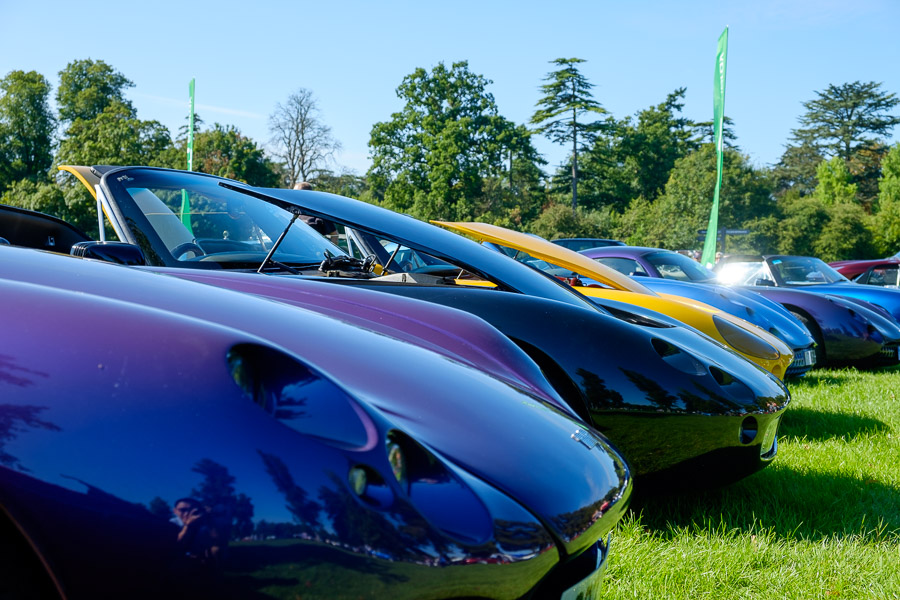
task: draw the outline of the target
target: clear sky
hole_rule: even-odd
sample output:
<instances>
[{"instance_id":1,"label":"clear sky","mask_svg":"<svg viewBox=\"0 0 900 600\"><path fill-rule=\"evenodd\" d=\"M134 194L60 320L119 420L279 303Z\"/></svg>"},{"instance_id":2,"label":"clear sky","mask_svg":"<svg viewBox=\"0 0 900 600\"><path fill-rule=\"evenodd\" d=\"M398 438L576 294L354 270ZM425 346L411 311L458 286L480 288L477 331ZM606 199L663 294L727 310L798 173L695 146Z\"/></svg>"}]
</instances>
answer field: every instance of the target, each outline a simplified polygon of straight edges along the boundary
<instances>
[{"instance_id":1,"label":"clear sky","mask_svg":"<svg viewBox=\"0 0 900 600\"><path fill-rule=\"evenodd\" d=\"M400 0L326 2L169 0L79 3L0 0L0 77L13 70L40 71L56 89L59 71L74 59L104 60L136 84L126 92L142 119L158 119L174 133L186 121L189 80L196 77L197 112L209 127L216 122L233 125L262 145L268 142L267 116L297 88L311 89L318 101L321 117L344 147L335 165L364 173L369 164L367 143L372 126L402 107L394 91L415 68L467 60L471 71L494 81L490 88L502 115L517 123L526 123L534 111L543 77L553 68L548 62L559 57L586 59L580 70L594 85L595 98L618 119L659 103L677 87L687 87L684 115L699 121L711 120L713 74L717 37L729 25L729 47L725 112L733 121L738 144L757 166L776 163L806 101L828 85L857 81L880 81L885 91L900 93L900 0L681 0L584 1ZM539 138L536 145L553 168L565 159L565 150Z\"/></svg>"}]
</instances>

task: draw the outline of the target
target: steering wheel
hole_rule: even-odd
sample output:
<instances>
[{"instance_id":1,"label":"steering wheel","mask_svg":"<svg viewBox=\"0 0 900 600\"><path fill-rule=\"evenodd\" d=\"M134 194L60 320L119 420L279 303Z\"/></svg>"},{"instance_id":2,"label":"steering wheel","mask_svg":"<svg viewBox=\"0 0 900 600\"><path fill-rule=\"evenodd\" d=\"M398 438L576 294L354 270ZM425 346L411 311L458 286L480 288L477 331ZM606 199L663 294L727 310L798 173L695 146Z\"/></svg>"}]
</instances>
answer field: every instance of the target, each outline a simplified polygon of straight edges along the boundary
<instances>
[{"instance_id":1,"label":"steering wheel","mask_svg":"<svg viewBox=\"0 0 900 600\"><path fill-rule=\"evenodd\" d=\"M177 260L181 260L181 257L189 252L193 252L195 257L202 256L206 254L204 250L196 243L192 241L193 242L187 242L180 244L170 251L171 253Z\"/></svg>"}]
</instances>

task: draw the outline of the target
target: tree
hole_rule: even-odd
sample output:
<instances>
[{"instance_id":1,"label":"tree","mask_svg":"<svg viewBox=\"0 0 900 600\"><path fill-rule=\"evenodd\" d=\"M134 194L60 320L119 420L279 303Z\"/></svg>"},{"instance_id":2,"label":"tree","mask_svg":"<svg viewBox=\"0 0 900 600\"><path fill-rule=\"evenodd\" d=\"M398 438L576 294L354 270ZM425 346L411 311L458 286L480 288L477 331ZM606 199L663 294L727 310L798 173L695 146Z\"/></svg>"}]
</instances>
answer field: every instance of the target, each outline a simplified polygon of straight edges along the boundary
<instances>
[{"instance_id":1,"label":"tree","mask_svg":"<svg viewBox=\"0 0 900 600\"><path fill-rule=\"evenodd\" d=\"M157 121L143 121L137 118L129 105L113 102L93 119L77 119L71 123L59 146L55 164L90 165L121 165L175 166L168 163L173 145L168 129ZM90 235L97 235L98 229L95 202L82 184L69 176L61 180L66 206L66 219Z\"/></svg>"},{"instance_id":2,"label":"tree","mask_svg":"<svg viewBox=\"0 0 900 600\"><path fill-rule=\"evenodd\" d=\"M696 126L692 121L680 115L686 88L680 88L667 95L665 101L637 113L635 122L629 117L611 126L612 120L608 120L607 130L598 135L590 151L585 156L582 181L582 205L593 207L613 205L625 208L629 201L640 196L652 201L661 193L677 160L700 146L694 139Z\"/></svg>"},{"instance_id":3,"label":"tree","mask_svg":"<svg viewBox=\"0 0 900 600\"><path fill-rule=\"evenodd\" d=\"M57 94L59 120L70 124L78 119L89 120L97 117L111 104L118 103L126 108L131 117L135 114L134 108L124 96L124 91L135 84L102 60L75 60L59 73L60 82Z\"/></svg>"},{"instance_id":4,"label":"tree","mask_svg":"<svg viewBox=\"0 0 900 600\"><path fill-rule=\"evenodd\" d=\"M676 249L694 247L697 243L697 230L707 227L710 204L716 181L716 152L713 144L704 144L700 149L676 161L664 191L653 204L634 203L635 208L641 210L643 214L623 215L623 223L630 223L644 232L644 239L636 240L630 231L619 232L619 237L632 243ZM772 214L776 207L771 198L771 182L767 173L753 168L746 157L733 150L725 150L723 162L723 193L720 199L720 226L730 228L742 228L746 222Z\"/></svg>"},{"instance_id":5,"label":"tree","mask_svg":"<svg viewBox=\"0 0 900 600\"><path fill-rule=\"evenodd\" d=\"M44 77L36 72L12 71L0 81L0 192L15 181L23 179L34 181L45 179L52 162L53 135L55 128L55 119L49 106L50 85Z\"/></svg>"},{"instance_id":6,"label":"tree","mask_svg":"<svg viewBox=\"0 0 900 600\"><path fill-rule=\"evenodd\" d=\"M900 251L900 143L892 146L885 156L882 165L882 175L879 181L879 196L874 221L875 242L878 254L883 255L893 254Z\"/></svg>"},{"instance_id":7,"label":"tree","mask_svg":"<svg viewBox=\"0 0 900 600\"><path fill-rule=\"evenodd\" d=\"M817 147L810 143L802 143L798 145L788 145L779 161L772 170L775 181L776 194L780 195L790 190L794 190L802 195L812 194L817 184L816 174L818 166L825 158Z\"/></svg>"},{"instance_id":8,"label":"tree","mask_svg":"<svg viewBox=\"0 0 900 600\"><path fill-rule=\"evenodd\" d=\"M537 103L538 109L531 118L531 123L538 126L536 132L547 136L554 143L565 145L571 143L572 149L572 210L577 208L578 158L578 151L591 145L603 124L598 122L579 121L579 117L584 117L590 114L607 114L600 104L594 100L591 91L593 87L579 72L576 65L587 61L577 58L559 58L550 62L562 68L548 74L544 80L548 82L540 87L544 95Z\"/></svg>"},{"instance_id":9,"label":"tree","mask_svg":"<svg viewBox=\"0 0 900 600\"><path fill-rule=\"evenodd\" d=\"M236 127L215 123L213 129L195 134L194 145L194 170L200 172L238 180L255 186L276 187L281 183L281 174L275 164L267 158L264 152L252 139L241 134ZM185 156L182 150L180 156Z\"/></svg>"},{"instance_id":10,"label":"tree","mask_svg":"<svg viewBox=\"0 0 900 600\"><path fill-rule=\"evenodd\" d=\"M70 218L63 193L61 188L49 180L36 182L29 179L22 179L12 183L0 197L0 203L45 213L67 220Z\"/></svg>"},{"instance_id":11,"label":"tree","mask_svg":"<svg viewBox=\"0 0 900 600\"><path fill-rule=\"evenodd\" d=\"M867 204L875 200L880 160L887 148L883 142L900 120L900 116L890 114L900 101L895 94L882 91L880 82L856 82L837 85L830 84L825 91L816 92L818 98L802 103L807 111L798 118L802 126L792 131L792 143L787 148L781 163L798 171L801 179L808 179L810 175L810 158L816 155L825 158L840 157L851 169L854 183L858 184L862 203ZM793 156L788 155L789 150L793 152Z\"/></svg>"},{"instance_id":12,"label":"tree","mask_svg":"<svg viewBox=\"0 0 900 600\"><path fill-rule=\"evenodd\" d=\"M859 204L852 202L841 202L826 207L829 219L815 240L813 246L813 255L818 257L827 262L839 260L864 258L872 255L873 251L871 230L868 222L870 218Z\"/></svg>"},{"instance_id":13,"label":"tree","mask_svg":"<svg viewBox=\"0 0 900 600\"><path fill-rule=\"evenodd\" d=\"M815 191L815 197L826 206L831 206L842 203L856 204L856 196L857 186L851 182L851 177L843 158L836 156L828 161L822 161L817 170L818 184Z\"/></svg>"},{"instance_id":14,"label":"tree","mask_svg":"<svg viewBox=\"0 0 900 600\"><path fill-rule=\"evenodd\" d=\"M889 135L894 126L900 123L900 117L888 114L900 101L895 94L882 91L880 83L872 82L862 83L857 81L836 86L830 84L824 92L816 92L818 98L803 103L807 112L799 118L802 127L791 132L796 140L813 144L828 156L838 156L849 162L859 148L869 146Z\"/></svg>"},{"instance_id":15,"label":"tree","mask_svg":"<svg viewBox=\"0 0 900 600\"><path fill-rule=\"evenodd\" d=\"M506 160L511 154L522 161L536 156L527 132L499 115L493 96L485 90L491 81L470 71L466 62L457 62L448 68L441 62L429 72L421 68L404 78L396 93L405 103L401 111L392 115L389 121L377 123L373 126L369 143L373 162L367 176L373 195L383 206L424 219L472 220L492 211L491 197L486 197L486 180L506 174Z\"/></svg>"},{"instance_id":16,"label":"tree","mask_svg":"<svg viewBox=\"0 0 900 600\"><path fill-rule=\"evenodd\" d=\"M318 172L324 169L326 162L341 149L341 144L332 137L330 128L320 121L317 103L310 90L302 88L289 96L285 104L276 104L275 110L269 118L269 129L273 136L271 142L275 148L273 155L284 162L288 188L301 181L308 181Z\"/></svg>"},{"instance_id":17,"label":"tree","mask_svg":"<svg viewBox=\"0 0 900 600\"><path fill-rule=\"evenodd\" d=\"M165 151L172 147L172 141L168 129L157 121L143 121L137 118L129 105L114 102L106 106L100 114L90 119L78 119L69 126L65 138L61 141L57 157L57 164L99 165L97 164L167 166L164 156Z\"/></svg>"},{"instance_id":18,"label":"tree","mask_svg":"<svg viewBox=\"0 0 900 600\"><path fill-rule=\"evenodd\" d=\"M610 211L586 211L583 207L579 207L573 212L570 206L564 203L551 203L529 227L529 231L547 239L554 239L560 237L609 237L610 233L615 228L616 215Z\"/></svg>"}]
</instances>

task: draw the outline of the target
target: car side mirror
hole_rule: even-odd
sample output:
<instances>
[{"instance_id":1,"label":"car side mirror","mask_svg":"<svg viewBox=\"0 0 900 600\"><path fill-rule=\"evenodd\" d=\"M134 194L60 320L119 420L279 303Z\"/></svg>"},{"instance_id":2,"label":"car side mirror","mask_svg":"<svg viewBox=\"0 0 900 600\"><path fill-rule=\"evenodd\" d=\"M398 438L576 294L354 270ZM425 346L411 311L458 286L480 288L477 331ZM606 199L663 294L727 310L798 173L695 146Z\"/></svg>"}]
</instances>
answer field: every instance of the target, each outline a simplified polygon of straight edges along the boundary
<instances>
[{"instance_id":1,"label":"car side mirror","mask_svg":"<svg viewBox=\"0 0 900 600\"><path fill-rule=\"evenodd\" d=\"M754 285L759 286L769 287L773 287L776 285L775 284L772 280L768 279L759 278L755 281Z\"/></svg>"},{"instance_id":2,"label":"car side mirror","mask_svg":"<svg viewBox=\"0 0 900 600\"><path fill-rule=\"evenodd\" d=\"M139 246L122 242L106 241L87 241L73 244L70 253L73 256L98 260L130 266L146 266L146 261L142 251Z\"/></svg>"},{"instance_id":3,"label":"car side mirror","mask_svg":"<svg viewBox=\"0 0 900 600\"><path fill-rule=\"evenodd\" d=\"M642 277L646 277L649 275L645 272L640 272L634 271L629 273L629 276L632 277L638 276Z\"/></svg>"}]
</instances>

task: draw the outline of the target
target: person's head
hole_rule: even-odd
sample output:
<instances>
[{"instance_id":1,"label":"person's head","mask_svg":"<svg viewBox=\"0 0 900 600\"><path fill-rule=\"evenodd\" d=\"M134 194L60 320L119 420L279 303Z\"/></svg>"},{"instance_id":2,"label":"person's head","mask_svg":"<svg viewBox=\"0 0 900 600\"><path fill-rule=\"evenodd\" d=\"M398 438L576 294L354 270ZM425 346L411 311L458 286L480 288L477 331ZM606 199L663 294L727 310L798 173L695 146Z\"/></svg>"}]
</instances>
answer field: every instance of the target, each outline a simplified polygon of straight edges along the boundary
<instances>
[{"instance_id":1,"label":"person's head","mask_svg":"<svg viewBox=\"0 0 900 600\"><path fill-rule=\"evenodd\" d=\"M312 186L309 182L305 181L302 181L295 184L294 187L295 190L312 190Z\"/></svg>"},{"instance_id":2,"label":"person's head","mask_svg":"<svg viewBox=\"0 0 900 600\"><path fill-rule=\"evenodd\" d=\"M174 503L173 510L174 513L183 523L192 512L200 508L199 504L194 498L180 498Z\"/></svg>"}]
</instances>

